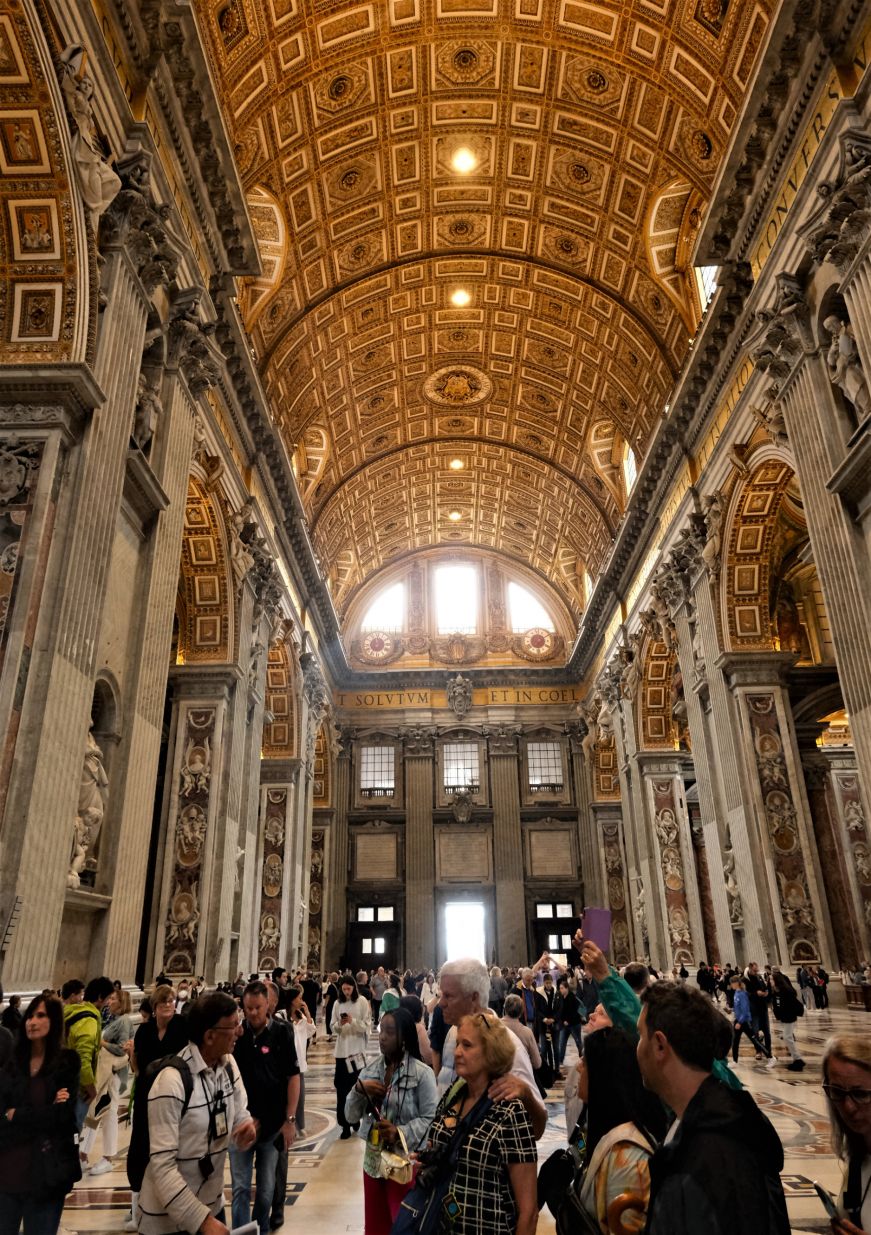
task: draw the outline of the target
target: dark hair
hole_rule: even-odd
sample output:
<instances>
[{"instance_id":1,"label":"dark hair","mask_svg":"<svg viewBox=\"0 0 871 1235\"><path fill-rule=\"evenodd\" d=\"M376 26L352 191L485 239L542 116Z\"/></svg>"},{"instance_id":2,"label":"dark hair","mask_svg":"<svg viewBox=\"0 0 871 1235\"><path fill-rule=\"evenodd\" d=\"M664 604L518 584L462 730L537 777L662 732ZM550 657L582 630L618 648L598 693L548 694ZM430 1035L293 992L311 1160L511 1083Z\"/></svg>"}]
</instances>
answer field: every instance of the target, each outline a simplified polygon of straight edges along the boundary
<instances>
[{"instance_id":1,"label":"dark hair","mask_svg":"<svg viewBox=\"0 0 871 1235\"><path fill-rule=\"evenodd\" d=\"M627 964L623 971L623 978L631 988L637 994L644 990L649 983L650 975L646 965L640 962L632 962Z\"/></svg>"},{"instance_id":2,"label":"dark hair","mask_svg":"<svg viewBox=\"0 0 871 1235\"><path fill-rule=\"evenodd\" d=\"M382 1024L385 1018L390 1017L394 1022L397 1033L398 1042L403 1052L419 1060L421 1059L419 1043L416 1027L410 1013L400 1006L381 1015Z\"/></svg>"},{"instance_id":3,"label":"dark hair","mask_svg":"<svg viewBox=\"0 0 871 1235\"><path fill-rule=\"evenodd\" d=\"M356 1002L360 996L356 980L353 975L349 973L345 973L340 976L337 984L340 1000L345 1000L342 991L342 987L349 984L353 989L353 994L348 1002Z\"/></svg>"},{"instance_id":4,"label":"dark hair","mask_svg":"<svg viewBox=\"0 0 871 1235\"><path fill-rule=\"evenodd\" d=\"M66 980L61 989L61 996L64 1000L76 993L85 989L85 984L79 979L73 979Z\"/></svg>"},{"instance_id":5,"label":"dark hair","mask_svg":"<svg viewBox=\"0 0 871 1235\"><path fill-rule=\"evenodd\" d=\"M696 988L674 981L658 981L644 990L641 995L642 1004L647 1008L646 1022L648 1034L662 1032L673 1051L685 1065L710 1072L721 1045L721 1032L719 1022L722 1018L705 995Z\"/></svg>"},{"instance_id":6,"label":"dark hair","mask_svg":"<svg viewBox=\"0 0 871 1235\"><path fill-rule=\"evenodd\" d=\"M401 990L400 979L398 975L392 972L389 976L388 983L390 988L398 991Z\"/></svg>"},{"instance_id":7,"label":"dark hair","mask_svg":"<svg viewBox=\"0 0 871 1235\"><path fill-rule=\"evenodd\" d=\"M63 1048L64 1032L63 1004L56 997L38 994L30 1002L26 1009L19 1028L15 1048L16 1062L25 1076L29 1076L29 1069L32 1052L32 1045L26 1034L26 1023L33 1015L40 1004L44 1005L49 1021L49 1032L45 1041L45 1058L40 1072L49 1072L56 1062Z\"/></svg>"},{"instance_id":8,"label":"dark hair","mask_svg":"<svg viewBox=\"0 0 871 1235\"><path fill-rule=\"evenodd\" d=\"M587 1165L597 1144L609 1131L623 1123L631 1122L651 1140L653 1149L662 1139L668 1126L665 1110L657 1096L644 1087L637 1060L635 1038L620 1029L607 1027L589 1034L584 1042L584 1055L588 1077L586 1159Z\"/></svg>"},{"instance_id":9,"label":"dark hair","mask_svg":"<svg viewBox=\"0 0 871 1235\"><path fill-rule=\"evenodd\" d=\"M98 1000L107 999L113 994L115 989L112 980L105 976L101 976L90 980L85 988L85 1001L94 1003Z\"/></svg>"},{"instance_id":10,"label":"dark hair","mask_svg":"<svg viewBox=\"0 0 871 1235\"><path fill-rule=\"evenodd\" d=\"M151 1001L146 995L140 1002L139 1008L140 1014L151 1016L153 1015L153 1009Z\"/></svg>"},{"instance_id":11,"label":"dark hair","mask_svg":"<svg viewBox=\"0 0 871 1235\"><path fill-rule=\"evenodd\" d=\"M268 1000L268 990L266 984L258 979L250 981L245 987L242 996L243 1002L246 997L261 997Z\"/></svg>"},{"instance_id":12,"label":"dark hair","mask_svg":"<svg viewBox=\"0 0 871 1235\"><path fill-rule=\"evenodd\" d=\"M298 997L304 993L301 985L290 985L287 989L287 995L288 993L290 1004Z\"/></svg>"},{"instance_id":13,"label":"dark hair","mask_svg":"<svg viewBox=\"0 0 871 1235\"><path fill-rule=\"evenodd\" d=\"M286 972L286 968L278 966L273 968L271 976L273 981L277 983L281 975Z\"/></svg>"},{"instance_id":14,"label":"dark hair","mask_svg":"<svg viewBox=\"0 0 871 1235\"><path fill-rule=\"evenodd\" d=\"M194 1002L187 1016L189 1040L200 1048L204 1040L205 1033L215 1027L219 1021L230 1015L237 1015L238 1011L236 1000L225 992L215 992Z\"/></svg>"},{"instance_id":15,"label":"dark hair","mask_svg":"<svg viewBox=\"0 0 871 1235\"><path fill-rule=\"evenodd\" d=\"M422 1019L423 1015L423 1007L422 1002L418 996L414 994L407 994L401 998L399 1007L408 1012L415 1024L419 1023Z\"/></svg>"}]
</instances>

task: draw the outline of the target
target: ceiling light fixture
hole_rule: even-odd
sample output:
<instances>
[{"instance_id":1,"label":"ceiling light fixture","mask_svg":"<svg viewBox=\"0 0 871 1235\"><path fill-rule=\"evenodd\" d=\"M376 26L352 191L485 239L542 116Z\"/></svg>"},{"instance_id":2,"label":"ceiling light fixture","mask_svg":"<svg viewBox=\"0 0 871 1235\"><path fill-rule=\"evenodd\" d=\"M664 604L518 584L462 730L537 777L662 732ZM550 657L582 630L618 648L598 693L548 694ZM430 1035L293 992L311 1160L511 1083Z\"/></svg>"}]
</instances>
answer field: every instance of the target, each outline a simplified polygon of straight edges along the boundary
<instances>
[{"instance_id":1,"label":"ceiling light fixture","mask_svg":"<svg viewBox=\"0 0 871 1235\"><path fill-rule=\"evenodd\" d=\"M463 289L457 289L451 294L450 301L456 307L464 307L470 304L471 296L467 290Z\"/></svg>"},{"instance_id":2,"label":"ceiling light fixture","mask_svg":"<svg viewBox=\"0 0 871 1235\"><path fill-rule=\"evenodd\" d=\"M454 152L451 161L451 165L453 169L460 174L468 174L477 168L478 164L478 160L472 150L467 147L459 147Z\"/></svg>"},{"instance_id":3,"label":"ceiling light fixture","mask_svg":"<svg viewBox=\"0 0 871 1235\"><path fill-rule=\"evenodd\" d=\"M463 469L465 465L463 460L459 458L455 458L450 461L449 466L451 470L457 471Z\"/></svg>"},{"instance_id":4,"label":"ceiling light fixture","mask_svg":"<svg viewBox=\"0 0 871 1235\"><path fill-rule=\"evenodd\" d=\"M455 522L459 521L462 517L461 512L457 510L454 510L449 513L449 517L450 521Z\"/></svg>"}]
</instances>

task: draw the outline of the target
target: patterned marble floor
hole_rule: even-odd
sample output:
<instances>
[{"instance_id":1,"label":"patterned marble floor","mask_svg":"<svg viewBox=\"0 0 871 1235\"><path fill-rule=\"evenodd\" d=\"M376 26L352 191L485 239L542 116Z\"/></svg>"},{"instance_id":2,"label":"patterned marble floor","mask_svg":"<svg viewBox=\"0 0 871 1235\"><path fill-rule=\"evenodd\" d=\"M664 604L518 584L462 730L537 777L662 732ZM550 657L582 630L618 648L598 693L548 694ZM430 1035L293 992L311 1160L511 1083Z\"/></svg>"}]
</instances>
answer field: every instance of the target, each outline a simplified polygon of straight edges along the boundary
<instances>
[{"instance_id":1,"label":"patterned marble floor","mask_svg":"<svg viewBox=\"0 0 871 1235\"><path fill-rule=\"evenodd\" d=\"M803 1073L790 1073L781 1066L769 1072L752 1063L746 1043L738 1073L776 1127L785 1148L784 1183L793 1232L829 1235L830 1228L811 1184L816 1179L835 1194L840 1187L840 1171L830 1149L819 1063L825 1041L835 1030L871 1031L871 1018L860 1012L837 1009L807 1014L798 1024L798 1042L808 1065ZM305 1229L307 1235L331 1235L363 1231L361 1168L363 1147L360 1139L337 1140L331 1047L320 1035L311 1050L306 1095L306 1133L290 1156L286 1205L289 1209L285 1230ZM70 1195L62 1221L65 1232L120 1232L131 1200L123 1164L127 1135L122 1127L121 1151L115 1161L116 1169L91 1181L86 1177ZM555 1088L548 1100L549 1124L539 1147L541 1161L565 1142L564 1106ZM538 1223L538 1235L551 1235L555 1224L545 1209ZM783 1064L789 1060L775 1027L775 1051ZM372 1035L371 1054L377 1051L377 1038ZM99 1158L99 1137L91 1161ZM226 1182L229 1213L229 1167Z\"/></svg>"}]
</instances>

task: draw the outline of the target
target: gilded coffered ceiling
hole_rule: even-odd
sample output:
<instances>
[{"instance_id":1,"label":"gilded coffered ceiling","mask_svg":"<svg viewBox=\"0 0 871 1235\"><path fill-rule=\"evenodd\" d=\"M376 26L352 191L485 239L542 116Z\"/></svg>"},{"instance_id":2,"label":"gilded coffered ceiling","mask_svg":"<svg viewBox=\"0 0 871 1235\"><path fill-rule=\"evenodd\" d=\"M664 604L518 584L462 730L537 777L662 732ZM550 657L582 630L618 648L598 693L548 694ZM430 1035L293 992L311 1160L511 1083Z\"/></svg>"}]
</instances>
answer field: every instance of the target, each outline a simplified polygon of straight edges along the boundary
<instances>
[{"instance_id":1,"label":"gilded coffered ceiling","mask_svg":"<svg viewBox=\"0 0 871 1235\"><path fill-rule=\"evenodd\" d=\"M362 582L405 551L439 544L479 544L531 563L578 613L583 568L595 576L607 553L625 501L619 462L626 443L642 458L695 330L699 309L688 259L719 161L766 32L774 0L610 0L382 0L364 5L322 0L196 0L261 249L263 275L243 288L241 304L277 423L295 463L315 540L341 611Z\"/></svg>"}]
</instances>

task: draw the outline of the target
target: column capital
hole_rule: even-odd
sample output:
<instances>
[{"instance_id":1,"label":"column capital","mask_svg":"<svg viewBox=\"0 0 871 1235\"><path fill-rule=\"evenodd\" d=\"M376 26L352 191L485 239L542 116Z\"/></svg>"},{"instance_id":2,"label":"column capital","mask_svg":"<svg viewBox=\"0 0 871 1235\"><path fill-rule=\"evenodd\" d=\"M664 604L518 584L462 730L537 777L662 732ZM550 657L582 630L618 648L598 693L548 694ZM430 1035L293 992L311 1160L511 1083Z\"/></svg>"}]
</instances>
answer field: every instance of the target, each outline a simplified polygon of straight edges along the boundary
<instances>
[{"instance_id":1,"label":"column capital","mask_svg":"<svg viewBox=\"0 0 871 1235\"><path fill-rule=\"evenodd\" d=\"M260 763L260 784L266 786L293 786L297 781L302 763L297 757L289 759L262 759Z\"/></svg>"},{"instance_id":2,"label":"column capital","mask_svg":"<svg viewBox=\"0 0 871 1235\"><path fill-rule=\"evenodd\" d=\"M722 653L715 662L716 667L722 670L730 687L764 687L785 685L787 675L798 659L795 653L762 649L760 650L735 651Z\"/></svg>"},{"instance_id":3,"label":"column capital","mask_svg":"<svg viewBox=\"0 0 871 1235\"><path fill-rule=\"evenodd\" d=\"M233 687L244 679L239 665L225 663L217 664L189 664L173 666L170 670L169 679L173 686L176 698L181 701L196 700L220 701L229 699Z\"/></svg>"},{"instance_id":4,"label":"column capital","mask_svg":"<svg viewBox=\"0 0 871 1235\"><path fill-rule=\"evenodd\" d=\"M692 756L676 751L663 750L661 751L640 751L635 753L634 761L642 772L650 775L673 776L681 776L694 765Z\"/></svg>"},{"instance_id":5,"label":"column capital","mask_svg":"<svg viewBox=\"0 0 871 1235\"><path fill-rule=\"evenodd\" d=\"M93 411L105 403L106 395L97 382L90 368L84 364L39 365L0 365L0 417L4 431L43 434L59 429L70 444L79 438Z\"/></svg>"},{"instance_id":6,"label":"column capital","mask_svg":"<svg viewBox=\"0 0 871 1235\"><path fill-rule=\"evenodd\" d=\"M435 727L425 727L417 725L408 728L403 732L404 756L406 760L410 758L422 758L431 759L434 754L434 743L438 732Z\"/></svg>"}]
</instances>

